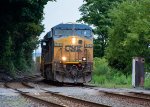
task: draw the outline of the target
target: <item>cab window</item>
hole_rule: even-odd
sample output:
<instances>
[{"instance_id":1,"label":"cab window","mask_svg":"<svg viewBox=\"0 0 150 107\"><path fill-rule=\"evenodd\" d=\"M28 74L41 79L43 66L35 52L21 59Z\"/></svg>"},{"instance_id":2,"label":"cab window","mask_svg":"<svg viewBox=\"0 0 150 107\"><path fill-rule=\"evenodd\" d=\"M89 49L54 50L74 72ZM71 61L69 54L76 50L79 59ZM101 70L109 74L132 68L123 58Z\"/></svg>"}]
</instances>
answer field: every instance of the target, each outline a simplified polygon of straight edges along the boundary
<instances>
[{"instance_id":1,"label":"cab window","mask_svg":"<svg viewBox=\"0 0 150 107\"><path fill-rule=\"evenodd\" d=\"M57 29L59 30L55 30L55 36L69 36L73 35L73 30L61 30Z\"/></svg>"},{"instance_id":2,"label":"cab window","mask_svg":"<svg viewBox=\"0 0 150 107\"><path fill-rule=\"evenodd\" d=\"M91 37L92 35L91 31L89 30L76 30L76 35L88 37Z\"/></svg>"},{"instance_id":3,"label":"cab window","mask_svg":"<svg viewBox=\"0 0 150 107\"><path fill-rule=\"evenodd\" d=\"M55 36L60 36L58 37L65 36L70 36L74 35L88 37L92 37L92 33L91 30L81 30L83 29L79 30L81 29L77 30L64 30L59 29L55 30Z\"/></svg>"}]
</instances>

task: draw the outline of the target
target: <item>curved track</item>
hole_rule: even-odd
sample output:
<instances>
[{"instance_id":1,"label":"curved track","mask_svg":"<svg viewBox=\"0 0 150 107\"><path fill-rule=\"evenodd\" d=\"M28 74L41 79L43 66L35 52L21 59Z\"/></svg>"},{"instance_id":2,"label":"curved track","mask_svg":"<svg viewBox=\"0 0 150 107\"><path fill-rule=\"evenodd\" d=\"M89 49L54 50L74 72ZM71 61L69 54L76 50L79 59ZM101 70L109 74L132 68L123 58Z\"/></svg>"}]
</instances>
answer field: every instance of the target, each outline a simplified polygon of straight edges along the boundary
<instances>
[{"instance_id":1,"label":"curved track","mask_svg":"<svg viewBox=\"0 0 150 107\"><path fill-rule=\"evenodd\" d=\"M6 83L5 86L9 88L13 89L17 91L22 95L31 99L31 100L35 100L41 103L44 103L44 105L55 107L110 107L106 105L105 105L92 102L83 100L76 98L66 95L58 93L56 93L49 91L45 90L41 88L37 90L38 92L31 93L27 93L19 89L22 88L34 89L34 86L30 84L24 83ZM41 92L41 90L43 91L45 92Z\"/></svg>"},{"instance_id":2,"label":"curved track","mask_svg":"<svg viewBox=\"0 0 150 107\"><path fill-rule=\"evenodd\" d=\"M108 103L99 104L99 102L95 103L95 101L94 100L84 99L82 100L78 98L80 97L69 96L66 94L62 93L60 94L58 90L58 92L52 91L47 90L46 88L50 88L53 87L58 88L61 86L59 85L51 84L47 82L35 81L35 83L31 82L29 83L25 82L19 83L8 83L4 86L8 86L7 87L15 90L22 95L30 99L35 100L45 105L55 107L59 106L64 107L86 107L107 107L107 105L113 105L117 104L115 103L116 101L121 102L121 104L126 105L126 103L129 105L133 103L134 104L139 105L143 107L150 107L150 95L149 95L145 93L130 91L122 91L124 90L119 91L106 89L106 90L101 88L101 89L97 87L89 85L81 85L66 84L62 86L65 87L76 87L84 89L95 90L90 92L97 92L95 96L102 97L100 98L105 99L106 96L106 100L116 104L106 104ZM35 92L36 91L27 92L29 91L24 91L24 89L35 90L37 91ZM35 76L31 77L25 79L29 80L33 78L39 78ZM51 104L54 103L54 105ZM90 97L92 97L91 95Z\"/></svg>"},{"instance_id":3,"label":"curved track","mask_svg":"<svg viewBox=\"0 0 150 107\"><path fill-rule=\"evenodd\" d=\"M86 89L86 88L95 90L99 92L99 94L103 94L103 95L111 98L118 99L127 100L125 101L130 102L134 103L133 102L138 104L140 105L144 105L145 107L149 106L147 107L150 107L150 94L148 94L140 92L128 91L122 90L122 92L120 91L121 92L117 91L119 92L115 91L109 90L100 89L97 87L92 86L88 85L87 85L84 87L82 87Z\"/></svg>"}]
</instances>

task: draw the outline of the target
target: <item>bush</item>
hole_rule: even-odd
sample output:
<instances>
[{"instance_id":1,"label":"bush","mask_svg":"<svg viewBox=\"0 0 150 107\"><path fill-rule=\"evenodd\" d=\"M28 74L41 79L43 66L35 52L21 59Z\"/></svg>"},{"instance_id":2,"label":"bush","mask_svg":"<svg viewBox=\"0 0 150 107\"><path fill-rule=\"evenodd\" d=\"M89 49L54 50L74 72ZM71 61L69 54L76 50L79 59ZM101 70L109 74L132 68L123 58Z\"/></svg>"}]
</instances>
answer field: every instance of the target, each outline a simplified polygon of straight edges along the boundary
<instances>
[{"instance_id":1,"label":"bush","mask_svg":"<svg viewBox=\"0 0 150 107\"><path fill-rule=\"evenodd\" d=\"M114 76L114 80L117 85L123 85L127 84L127 78L125 77L126 76L118 73Z\"/></svg>"},{"instance_id":2,"label":"bush","mask_svg":"<svg viewBox=\"0 0 150 107\"><path fill-rule=\"evenodd\" d=\"M150 86L150 73L148 72L146 72L145 75L145 83L144 84L145 88L149 88Z\"/></svg>"},{"instance_id":3,"label":"bush","mask_svg":"<svg viewBox=\"0 0 150 107\"><path fill-rule=\"evenodd\" d=\"M94 58L94 69L92 83L102 85L100 86L109 87L117 87L115 86L120 85L122 87L129 87L131 84L131 76L126 77L122 72L115 69L112 69L112 68L108 66L108 63L106 59L104 58ZM122 86L123 85L125 86Z\"/></svg>"},{"instance_id":4,"label":"bush","mask_svg":"<svg viewBox=\"0 0 150 107\"><path fill-rule=\"evenodd\" d=\"M106 72L110 72L109 71L108 65L106 59L102 58L103 59L98 58L94 58L94 74L97 75L103 75L108 73Z\"/></svg>"},{"instance_id":5,"label":"bush","mask_svg":"<svg viewBox=\"0 0 150 107\"><path fill-rule=\"evenodd\" d=\"M92 80L94 84L105 84L106 80L105 76L101 75L102 76L94 75L93 78L93 80Z\"/></svg>"}]
</instances>

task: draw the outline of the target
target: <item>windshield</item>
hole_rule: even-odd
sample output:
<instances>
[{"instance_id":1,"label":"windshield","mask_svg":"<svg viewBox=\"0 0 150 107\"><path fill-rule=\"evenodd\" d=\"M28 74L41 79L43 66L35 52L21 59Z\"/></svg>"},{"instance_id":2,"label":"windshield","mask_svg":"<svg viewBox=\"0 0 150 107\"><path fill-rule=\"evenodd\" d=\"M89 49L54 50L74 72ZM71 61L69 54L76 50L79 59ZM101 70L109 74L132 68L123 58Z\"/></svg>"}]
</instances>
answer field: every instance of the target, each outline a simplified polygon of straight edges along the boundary
<instances>
[{"instance_id":1,"label":"windshield","mask_svg":"<svg viewBox=\"0 0 150 107\"><path fill-rule=\"evenodd\" d=\"M92 36L92 32L89 30L64 30L58 29L56 30L55 31L55 36L69 36L76 35L80 36L91 37Z\"/></svg>"},{"instance_id":2,"label":"windshield","mask_svg":"<svg viewBox=\"0 0 150 107\"><path fill-rule=\"evenodd\" d=\"M91 31L89 30L76 30L76 35L89 37L91 36Z\"/></svg>"},{"instance_id":3,"label":"windshield","mask_svg":"<svg viewBox=\"0 0 150 107\"><path fill-rule=\"evenodd\" d=\"M73 30L55 30L55 34L56 36L59 35L66 36L73 35Z\"/></svg>"}]
</instances>

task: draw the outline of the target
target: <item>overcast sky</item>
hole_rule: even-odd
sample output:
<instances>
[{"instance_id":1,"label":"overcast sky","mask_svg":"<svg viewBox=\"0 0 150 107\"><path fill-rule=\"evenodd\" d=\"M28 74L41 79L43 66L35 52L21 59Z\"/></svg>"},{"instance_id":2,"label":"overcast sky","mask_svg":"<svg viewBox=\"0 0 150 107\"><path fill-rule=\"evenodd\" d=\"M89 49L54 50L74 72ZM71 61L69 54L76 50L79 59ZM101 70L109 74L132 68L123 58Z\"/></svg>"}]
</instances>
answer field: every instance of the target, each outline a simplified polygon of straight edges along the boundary
<instances>
[{"instance_id":1,"label":"overcast sky","mask_svg":"<svg viewBox=\"0 0 150 107\"><path fill-rule=\"evenodd\" d=\"M54 26L61 23L73 22L77 22L75 21L78 20L81 16L79 11L79 7L83 4L83 0L57 0L57 2L48 2L46 6L45 4L44 13L44 19L42 23L44 24L45 29L43 33L41 34L39 39L42 39L45 34ZM37 50L36 48L36 53L40 53L41 52L41 48L40 46Z\"/></svg>"},{"instance_id":2,"label":"overcast sky","mask_svg":"<svg viewBox=\"0 0 150 107\"><path fill-rule=\"evenodd\" d=\"M46 6L45 4L44 14L45 13L43 22L45 29L43 33L41 34L40 38L44 38L43 37L48 31L50 31L51 27L52 27L58 24L63 23L72 22L76 22L76 20L78 20L81 16L80 17L79 7L83 4L83 0L57 0L57 2L48 2Z\"/></svg>"}]
</instances>

